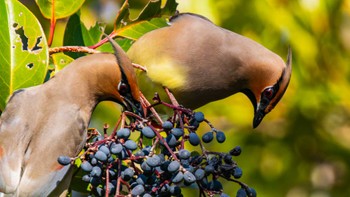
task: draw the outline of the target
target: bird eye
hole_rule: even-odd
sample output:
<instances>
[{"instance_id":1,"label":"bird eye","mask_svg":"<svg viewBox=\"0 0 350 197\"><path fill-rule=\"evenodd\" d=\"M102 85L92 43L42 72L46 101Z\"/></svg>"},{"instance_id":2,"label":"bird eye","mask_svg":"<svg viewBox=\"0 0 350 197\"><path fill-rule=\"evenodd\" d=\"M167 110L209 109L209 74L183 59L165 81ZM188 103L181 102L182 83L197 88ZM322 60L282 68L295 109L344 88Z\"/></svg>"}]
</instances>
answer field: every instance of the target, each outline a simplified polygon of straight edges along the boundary
<instances>
[{"instance_id":1,"label":"bird eye","mask_svg":"<svg viewBox=\"0 0 350 197\"><path fill-rule=\"evenodd\" d=\"M129 87L126 83L120 82L118 86L118 90L121 95L124 95L128 93L129 89Z\"/></svg>"},{"instance_id":2,"label":"bird eye","mask_svg":"<svg viewBox=\"0 0 350 197\"><path fill-rule=\"evenodd\" d=\"M272 99L272 98L274 94L274 90L271 86L270 88L265 89L263 93L266 98L271 99Z\"/></svg>"}]
</instances>

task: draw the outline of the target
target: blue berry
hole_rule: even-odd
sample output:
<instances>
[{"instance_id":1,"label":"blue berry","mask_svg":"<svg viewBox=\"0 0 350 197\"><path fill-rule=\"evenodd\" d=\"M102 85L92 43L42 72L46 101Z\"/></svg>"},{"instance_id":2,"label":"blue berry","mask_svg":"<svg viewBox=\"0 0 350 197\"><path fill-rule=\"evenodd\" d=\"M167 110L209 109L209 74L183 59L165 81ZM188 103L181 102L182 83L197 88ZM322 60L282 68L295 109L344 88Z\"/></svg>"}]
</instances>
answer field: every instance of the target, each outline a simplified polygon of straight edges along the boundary
<instances>
[{"instance_id":1,"label":"blue berry","mask_svg":"<svg viewBox=\"0 0 350 197\"><path fill-rule=\"evenodd\" d=\"M152 173L153 172L153 168L148 165L146 161L144 161L141 165L141 169L146 173Z\"/></svg>"},{"instance_id":2,"label":"blue berry","mask_svg":"<svg viewBox=\"0 0 350 197\"><path fill-rule=\"evenodd\" d=\"M114 196L115 190L116 189L114 184L110 182L108 184L109 192L110 196L112 193ZM106 184L104 187L105 192L107 189Z\"/></svg>"},{"instance_id":3,"label":"blue berry","mask_svg":"<svg viewBox=\"0 0 350 197\"><path fill-rule=\"evenodd\" d=\"M98 150L95 154L95 158L99 160L100 161L105 162L103 161L107 161L107 155L103 152L99 150L99 152Z\"/></svg>"},{"instance_id":4,"label":"blue berry","mask_svg":"<svg viewBox=\"0 0 350 197\"><path fill-rule=\"evenodd\" d=\"M136 152L135 155L136 156L140 157L141 155L141 157L146 155L145 154L142 150L140 150Z\"/></svg>"},{"instance_id":5,"label":"blue berry","mask_svg":"<svg viewBox=\"0 0 350 197\"><path fill-rule=\"evenodd\" d=\"M241 168L237 167L233 170L233 173L232 173L234 177L234 178L238 179L242 176L243 172Z\"/></svg>"},{"instance_id":6,"label":"blue berry","mask_svg":"<svg viewBox=\"0 0 350 197\"><path fill-rule=\"evenodd\" d=\"M184 165L183 167L188 171L192 173L194 173L195 169L192 165Z\"/></svg>"},{"instance_id":7,"label":"blue berry","mask_svg":"<svg viewBox=\"0 0 350 197\"><path fill-rule=\"evenodd\" d=\"M95 157L91 159L91 164L93 165L95 165L99 162L98 161Z\"/></svg>"},{"instance_id":8,"label":"blue berry","mask_svg":"<svg viewBox=\"0 0 350 197\"><path fill-rule=\"evenodd\" d=\"M184 130L180 128L175 128L171 129L171 132L177 139L181 137L182 135L183 137L184 131Z\"/></svg>"},{"instance_id":9,"label":"blue berry","mask_svg":"<svg viewBox=\"0 0 350 197\"><path fill-rule=\"evenodd\" d=\"M147 177L143 174L138 175L138 178L136 180L137 183L141 185L145 185L147 181Z\"/></svg>"},{"instance_id":10,"label":"blue berry","mask_svg":"<svg viewBox=\"0 0 350 197\"><path fill-rule=\"evenodd\" d=\"M191 153L187 150L185 149L181 149L178 154L179 154L180 159L186 159L190 158Z\"/></svg>"},{"instance_id":11,"label":"blue berry","mask_svg":"<svg viewBox=\"0 0 350 197\"><path fill-rule=\"evenodd\" d=\"M138 185L134 187L131 192L132 196L138 196L144 193L145 191L145 190L143 185Z\"/></svg>"},{"instance_id":12,"label":"blue berry","mask_svg":"<svg viewBox=\"0 0 350 197\"><path fill-rule=\"evenodd\" d=\"M205 172L208 174L210 174L214 172L215 168L211 165L207 165L206 167L205 165Z\"/></svg>"},{"instance_id":13,"label":"blue berry","mask_svg":"<svg viewBox=\"0 0 350 197\"><path fill-rule=\"evenodd\" d=\"M67 156L59 156L57 160L59 164L64 165L64 166L70 164L71 162L71 158Z\"/></svg>"},{"instance_id":14,"label":"blue berry","mask_svg":"<svg viewBox=\"0 0 350 197\"><path fill-rule=\"evenodd\" d=\"M204 114L201 112L195 112L194 114L194 118L197 122L201 122L204 121L205 117L204 119Z\"/></svg>"},{"instance_id":15,"label":"blue berry","mask_svg":"<svg viewBox=\"0 0 350 197\"><path fill-rule=\"evenodd\" d=\"M89 183L91 178L89 175L84 175L82 178L83 181Z\"/></svg>"},{"instance_id":16,"label":"blue berry","mask_svg":"<svg viewBox=\"0 0 350 197\"><path fill-rule=\"evenodd\" d=\"M91 172L92 168L93 168L91 164L89 163L91 162L85 161L81 164L80 168L81 166L81 169L85 171L86 172Z\"/></svg>"},{"instance_id":17,"label":"blue berry","mask_svg":"<svg viewBox=\"0 0 350 197\"><path fill-rule=\"evenodd\" d=\"M229 154L225 154L224 158L224 162L228 164L232 164L233 163L232 156Z\"/></svg>"},{"instance_id":18,"label":"blue berry","mask_svg":"<svg viewBox=\"0 0 350 197\"><path fill-rule=\"evenodd\" d=\"M173 128L173 124L169 121L164 121L166 122L163 122L162 126L165 131L169 131Z\"/></svg>"},{"instance_id":19,"label":"blue berry","mask_svg":"<svg viewBox=\"0 0 350 197\"><path fill-rule=\"evenodd\" d=\"M128 158L129 156L127 152L126 148L123 148L121 152L122 153L120 153L117 155L119 159L123 159L121 160ZM130 148L129 150L131 150Z\"/></svg>"},{"instance_id":20,"label":"blue berry","mask_svg":"<svg viewBox=\"0 0 350 197\"><path fill-rule=\"evenodd\" d=\"M110 178L111 177L115 177L117 175L116 171L112 170L114 169L109 169Z\"/></svg>"},{"instance_id":21,"label":"blue berry","mask_svg":"<svg viewBox=\"0 0 350 197\"><path fill-rule=\"evenodd\" d=\"M136 150L137 148L137 144L132 140L127 140L124 144L125 147L130 150Z\"/></svg>"},{"instance_id":22,"label":"blue berry","mask_svg":"<svg viewBox=\"0 0 350 197\"><path fill-rule=\"evenodd\" d=\"M222 193L221 192L220 197L230 197L230 196L224 193Z\"/></svg>"},{"instance_id":23,"label":"blue berry","mask_svg":"<svg viewBox=\"0 0 350 197\"><path fill-rule=\"evenodd\" d=\"M97 187L93 190L97 197L98 196L104 196L105 192L102 188L98 187Z\"/></svg>"},{"instance_id":24,"label":"blue berry","mask_svg":"<svg viewBox=\"0 0 350 197\"><path fill-rule=\"evenodd\" d=\"M175 147L177 145L177 141L176 137L172 134L169 134L166 138L166 140L167 144L171 147Z\"/></svg>"},{"instance_id":25,"label":"blue berry","mask_svg":"<svg viewBox=\"0 0 350 197\"><path fill-rule=\"evenodd\" d=\"M175 160L176 161L172 161L168 166L167 170L172 173L177 171L179 169L180 165L180 163L179 162Z\"/></svg>"},{"instance_id":26,"label":"blue berry","mask_svg":"<svg viewBox=\"0 0 350 197\"><path fill-rule=\"evenodd\" d=\"M161 160L159 156L157 155L153 155L153 156L147 159L146 162L150 167L155 167L160 165L161 164Z\"/></svg>"},{"instance_id":27,"label":"blue berry","mask_svg":"<svg viewBox=\"0 0 350 197\"><path fill-rule=\"evenodd\" d=\"M195 129L197 129L199 127L200 123L195 120L194 120L190 122L190 125Z\"/></svg>"},{"instance_id":28,"label":"blue berry","mask_svg":"<svg viewBox=\"0 0 350 197\"><path fill-rule=\"evenodd\" d=\"M178 183L182 181L184 177L183 173L180 171L172 178L172 182L174 183Z\"/></svg>"},{"instance_id":29,"label":"blue berry","mask_svg":"<svg viewBox=\"0 0 350 197\"><path fill-rule=\"evenodd\" d=\"M223 143L226 139L226 138L225 134L221 131L217 131L216 134L216 138L219 143Z\"/></svg>"},{"instance_id":30,"label":"blue berry","mask_svg":"<svg viewBox=\"0 0 350 197\"><path fill-rule=\"evenodd\" d=\"M229 153L231 154L229 155L238 156L241 154L242 150L240 146L237 146L231 150L230 151Z\"/></svg>"},{"instance_id":31,"label":"blue berry","mask_svg":"<svg viewBox=\"0 0 350 197\"><path fill-rule=\"evenodd\" d=\"M254 191L256 190L250 187L247 189L247 193L248 197L256 197L257 195L256 191Z\"/></svg>"},{"instance_id":32,"label":"blue berry","mask_svg":"<svg viewBox=\"0 0 350 197\"><path fill-rule=\"evenodd\" d=\"M119 138L128 139L130 135L131 134L130 129L126 128L123 128L117 131L117 137Z\"/></svg>"},{"instance_id":33,"label":"blue berry","mask_svg":"<svg viewBox=\"0 0 350 197\"><path fill-rule=\"evenodd\" d=\"M203 179L205 176L205 171L202 169L200 168L196 170L194 176L195 174L196 180L198 180L198 181Z\"/></svg>"},{"instance_id":34,"label":"blue berry","mask_svg":"<svg viewBox=\"0 0 350 197\"><path fill-rule=\"evenodd\" d=\"M110 148L110 152L113 154L117 154L121 153L122 149L123 151L123 146L120 144L116 144L114 141L112 144L111 142Z\"/></svg>"},{"instance_id":35,"label":"blue berry","mask_svg":"<svg viewBox=\"0 0 350 197\"><path fill-rule=\"evenodd\" d=\"M151 146L147 146L143 148L142 151L143 151L145 155L149 155L150 152L152 147Z\"/></svg>"},{"instance_id":36,"label":"blue berry","mask_svg":"<svg viewBox=\"0 0 350 197\"><path fill-rule=\"evenodd\" d=\"M195 133L193 132L189 134L189 141L191 145L195 146L199 145L200 141L200 139L198 135Z\"/></svg>"},{"instance_id":37,"label":"blue berry","mask_svg":"<svg viewBox=\"0 0 350 197\"><path fill-rule=\"evenodd\" d=\"M187 171L184 173L184 181L190 184L195 182L196 180L196 178L191 172Z\"/></svg>"},{"instance_id":38,"label":"blue berry","mask_svg":"<svg viewBox=\"0 0 350 197\"><path fill-rule=\"evenodd\" d=\"M90 173L91 176L96 177L100 177L102 173L102 171L100 167L96 166L95 165L92 169L92 171Z\"/></svg>"},{"instance_id":39,"label":"blue berry","mask_svg":"<svg viewBox=\"0 0 350 197\"><path fill-rule=\"evenodd\" d=\"M103 152L108 156L110 153L109 147L108 149L107 147L103 145L99 147L99 150Z\"/></svg>"},{"instance_id":40,"label":"blue berry","mask_svg":"<svg viewBox=\"0 0 350 197\"><path fill-rule=\"evenodd\" d=\"M135 173L133 169L129 168L126 168L125 170L121 172L121 176L124 181L129 181L132 177L134 174Z\"/></svg>"},{"instance_id":41,"label":"blue berry","mask_svg":"<svg viewBox=\"0 0 350 197\"><path fill-rule=\"evenodd\" d=\"M221 191L223 189L222 185L219 181L214 179L213 181L212 179L212 181L208 183L209 189L215 191Z\"/></svg>"},{"instance_id":42,"label":"blue berry","mask_svg":"<svg viewBox=\"0 0 350 197\"><path fill-rule=\"evenodd\" d=\"M155 133L152 129L153 128L151 128L147 126L141 129L143 130L141 131L144 136L150 139L154 138L156 134Z\"/></svg>"},{"instance_id":43,"label":"blue berry","mask_svg":"<svg viewBox=\"0 0 350 197\"><path fill-rule=\"evenodd\" d=\"M210 131L206 133L202 136L202 140L204 143L208 143L212 141L214 137L213 134L214 133Z\"/></svg>"},{"instance_id":44,"label":"blue berry","mask_svg":"<svg viewBox=\"0 0 350 197\"><path fill-rule=\"evenodd\" d=\"M103 135L99 135L93 139L93 142L100 141L104 139L104 136Z\"/></svg>"},{"instance_id":45,"label":"blue berry","mask_svg":"<svg viewBox=\"0 0 350 197\"><path fill-rule=\"evenodd\" d=\"M247 194L244 188L240 188L237 192L236 197L247 197Z\"/></svg>"},{"instance_id":46,"label":"blue berry","mask_svg":"<svg viewBox=\"0 0 350 197\"><path fill-rule=\"evenodd\" d=\"M172 196L177 196L181 194L181 188L180 187L175 185L171 185L169 188L169 191Z\"/></svg>"}]
</instances>

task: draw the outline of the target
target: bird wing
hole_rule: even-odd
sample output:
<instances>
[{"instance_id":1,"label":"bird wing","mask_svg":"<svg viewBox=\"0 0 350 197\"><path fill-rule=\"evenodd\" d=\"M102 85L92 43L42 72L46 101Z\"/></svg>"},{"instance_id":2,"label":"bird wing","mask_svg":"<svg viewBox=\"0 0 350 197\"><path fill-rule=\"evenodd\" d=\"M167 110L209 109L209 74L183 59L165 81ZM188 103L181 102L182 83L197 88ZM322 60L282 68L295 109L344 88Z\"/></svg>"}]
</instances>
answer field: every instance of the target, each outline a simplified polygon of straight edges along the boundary
<instances>
[{"instance_id":1,"label":"bird wing","mask_svg":"<svg viewBox=\"0 0 350 197\"><path fill-rule=\"evenodd\" d=\"M85 141L88 122L77 106L61 101L54 103L50 100L51 96L39 87L34 88L30 88L13 96L8 103L1 117L0 126L0 192L23 196L47 196L55 190L59 190L60 186L69 184L71 176L70 169L70 165L66 166L62 166L57 162L57 158L62 155L73 157L77 155L83 147Z\"/></svg>"},{"instance_id":2,"label":"bird wing","mask_svg":"<svg viewBox=\"0 0 350 197\"><path fill-rule=\"evenodd\" d=\"M26 118L23 113L23 106L21 101L23 97L24 92L20 91L15 93L10 99L5 109L0 118L0 192L10 193L14 193L20 181L22 163L23 159L23 153L29 141L30 131L27 130L28 126L27 125Z\"/></svg>"},{"instance_id":3,"label":"bird wing","mask_svg":"<svg viewBox=\"0 0 350 197\"><path fill-rule=\"evenodd\" d=\"M87 122L84 121L80 114L79 108L75 106L62 103L57 103L57 108L49 109L53 115L46 115L45 119L47 123L42 126L40 132L37 132L33 137L25 155L25 162L23 173L17 192L21 195L27 193L34 196L47 196L55 190L58 194L68 187L64 187L61 185L69 185L72 174L72 168L70 165L66 166L62 166L57 162L57 158L62 155L64 156L75 157L80 152L84 145L86 138L86 134ZM52 113L59 109L60 113Z\"/></svg>"}]
</instances>

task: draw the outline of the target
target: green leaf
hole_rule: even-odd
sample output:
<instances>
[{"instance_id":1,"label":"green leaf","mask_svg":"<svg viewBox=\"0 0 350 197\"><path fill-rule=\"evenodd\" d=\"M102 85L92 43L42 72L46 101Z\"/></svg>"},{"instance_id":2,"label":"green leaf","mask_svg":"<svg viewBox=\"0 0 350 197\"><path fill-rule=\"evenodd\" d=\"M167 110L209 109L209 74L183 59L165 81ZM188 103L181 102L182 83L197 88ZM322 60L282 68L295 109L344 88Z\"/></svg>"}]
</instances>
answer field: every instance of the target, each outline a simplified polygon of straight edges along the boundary
<instances>
[{"instance_id":1,"label":"green leaf","mask_svg":"<svg viewBox=\"0 0 350 197\"><path fill-rule=\"evenodd\" d=\"M134 21L149 20L159 15L161 11L161 1L159 0L157 1L149 1L148 3L140 13L136 20Z\"/></svg>"},{"instance_id":2,"label":"green leaf","mask_svg":"<svg viewBox=\"0 0 350 197\"><path fill-rule=\"evenodd\" d=\"M131 25L126 26L117 30L116 33L119 36L127 38L132 40L136 40L146 33L153 30L163 27L167 26L168 25L166 19L160 18L155 18L149 21L142 21L135 23L134 23Z\"/></svg>"},{"instance_id":3,"label":"green leaf","mask_svg":"<svg viewBox=\"0 0 350 197\"><path fill-rule=\"evenodd\" d=\"M165 6L162 8L161 13L162 16L168 16L166 17L173 16L176 11L176 9L178 5L178 3L174 0L167 0Z\"/></svg>"},{"instance_id":4,"label":"green leaf","mask_svg":"<svg viewBox=\"0 0 350 197\"><path fill-rule=\"evenodd\" d=\"M82 30L80 25L80 19L78 15L76 14L75 14L70 17L66 26L66 27L64 35L63 44L65 46L85 46L84 43L84 41L82 37ZM64 53L75 59L76 59L82 56L82 54L70 52L66 52Z\"/></svg>"},{"instance_id":5,"label":"green leaf","mask_svg":"<svg viewBox=\"0 0 350 197\"><path fill-rule=\"evenodd\" d=\"M114 29L117 29L123 26L124 24L122 23L128 22L130 21L129 16L130 15L129 6L128 0L126 0L120 9L118 13L115 21L115 25Z\"/></svg>"},{"instance_id":6,"label":"green leaf","mask_svg":"<svg viewBox=\"0 0 350 197\"><path fill-rule=\"evenodd\" d=\"M123 39L117 39L116 41L123 50L126 51L131 47L133 41L129 39L125 38ZM109 42L106 42L106 43L98 47L96 50L103 52L114 53L114 50L112 46Z\"/></svg>"},{"instance_id":7,"label":"green leaf","mask_svg":"<svg viewBox=\"0 0 350 197\"><path fill-rule=\"evenodd\" d=\"M48 61L48 47L44 33L40 24L34 15L24 6L18 0L7 0L3 1L0 1L0 15L1 19L0 28L0 41L2 49L0 56L0 111L4 109L7 99L15 90L36 85L43 83L47 71Z\"/></svg>"},{"instance_id":8,"label":"green leaf","mask_svg":"<svg viewBox=\"0 0 350 197\"><path fill-rule=\"evenodd\" d=\"M115 35L133 40L136 40L146 33L153 30L166 26L167 26L167 20L163 17L168 17L174 14L176 10L178 4L173 0L167 0L163 8L161 6L162 4L160 0L151 0L142 10L139 14L137 18L133 20L130 20L129 15L129 6L127 0L123 5L119 12L115 22L115 26L112 35Z\"/></svg>"},{"instance_id":9,"label":"green leaf","mask_svg":"<svg viewBox=\"0 0 350 197\"><path fill-rule=\"evenodd\" d=\"M56 73L61 70L67 65L73 61L74 59L68 56L63 53L57 53L52 55L53 62L55 66L55 71Z\"/></svg>"},{"instance_id":10,"label":"green leaf","mask_svg":"<svg viewBox=\"0 0 350 197\"><path fill-rule=\"evenodd\" d=\"M83 4L85 0L35 0L40 10L44 17L50 19L52 16L52 10L54 10L54 17L57 19L68 17L78 11L79 9Z\"/></svg>"},{"instance_id":11,"label":"green leaf","mask_svg":"<svg viewBox=\"0 0 350 197\"><path fill-rule=\"evenodd\" d=\"M89 27L89 28L85 26L80 17L80 13L78 13L73 15L69 18L65 31L63 44L66 46L90 46L95 44L100 40L102 35L101 26L96 22L94 26ZM65 53L75 59L81 56L82 56L82 54L70 52Z\"/></svg>"}]
</instances>

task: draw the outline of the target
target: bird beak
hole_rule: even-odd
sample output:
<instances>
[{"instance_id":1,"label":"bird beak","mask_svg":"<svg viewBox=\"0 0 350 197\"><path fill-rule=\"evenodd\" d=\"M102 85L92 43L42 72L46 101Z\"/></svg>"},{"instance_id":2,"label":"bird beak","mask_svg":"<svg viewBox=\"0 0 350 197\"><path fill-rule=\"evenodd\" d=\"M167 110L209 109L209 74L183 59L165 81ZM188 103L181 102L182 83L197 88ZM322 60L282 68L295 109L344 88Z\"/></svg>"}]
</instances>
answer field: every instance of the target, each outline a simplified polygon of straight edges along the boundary
<instances>
[{"instance_id":1,"label":"bird beak","mask_svg":"<svg viewBox=\"0 0 350 197\"><path fill-rule=\"evenodd\" d=\"M129 111L141 116L143 115L143 109L141 103L137 101L132 101L129 99L125 97L123 97L124 102L123 105L124 103L123 107L124 105L124 110Z\"/></svg>"},{"instance_id":2,"label":"bird beak","mask_svg":"<svg viewBox=\"0 0 350 197\"><path fill-rule=\"evenodd\" d=\"M258 104L256 110L254 114L253 123L253 128L255 128L260 124L263 119L265 115L265 114L264 110L266 110L262 108L260 104Z\"/></svg>"},{"instance_id":3,"label":"bird beak","mask_svg":"<svg viewBox=\"0 0 350 197\"><path fill-rule=\"evenodd\" d=\"M267 106L263 104L262 106L260 99L259 101L256 100L258 100L255 96L255 95L252 91L248 89L245 89L241 91L243 93L248 97L252 104L254 108L253 129L254 128L255 128L260 124L264 117L266 113L265 114L265 110Z\"/></svg>"}]
</instances>

